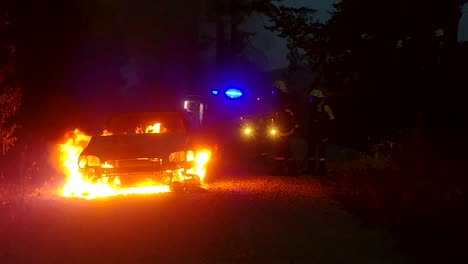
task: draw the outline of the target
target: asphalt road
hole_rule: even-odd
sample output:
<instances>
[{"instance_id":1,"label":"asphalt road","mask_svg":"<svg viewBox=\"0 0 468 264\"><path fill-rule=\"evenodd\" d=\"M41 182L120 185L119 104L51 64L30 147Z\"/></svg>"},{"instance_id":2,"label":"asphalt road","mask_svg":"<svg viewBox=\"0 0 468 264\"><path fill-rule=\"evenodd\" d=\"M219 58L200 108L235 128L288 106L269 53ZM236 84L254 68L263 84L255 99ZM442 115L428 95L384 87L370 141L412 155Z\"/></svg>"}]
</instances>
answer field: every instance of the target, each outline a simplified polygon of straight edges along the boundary
<instances>
[{"instance_id":1,"label":"asphalt road","mask_svg":"<svg viewBox=\"0 0 468 264\"><path fill-rule=\"evenodd\" d=\"M318 182L312 178L300 177L281 177L264 175L261 171L245 171L231 168L217 181L204 191L188 194L162 194L150 196L126 197L90 201L63 199L56 197L47 197L26 200L22 202L0 205L0 263L218 263L408 263L397 248L391 236L382 230L366 228L359 219L340 209L326 198Z\"/></svg>"}]
</instances>

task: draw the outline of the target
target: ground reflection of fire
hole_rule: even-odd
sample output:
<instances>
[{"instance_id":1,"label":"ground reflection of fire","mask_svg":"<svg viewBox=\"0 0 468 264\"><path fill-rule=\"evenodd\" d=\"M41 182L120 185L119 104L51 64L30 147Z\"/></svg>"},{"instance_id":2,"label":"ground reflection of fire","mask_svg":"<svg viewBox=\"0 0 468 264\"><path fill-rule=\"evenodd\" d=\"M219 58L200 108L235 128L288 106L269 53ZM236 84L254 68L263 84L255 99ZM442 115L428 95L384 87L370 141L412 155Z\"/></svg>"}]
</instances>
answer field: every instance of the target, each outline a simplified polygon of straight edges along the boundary
<instances>
[{"instance_id":1,"label":"ground reflection of fire","mask_svg":"<svg viewBox=\"0 0 468 264\"><path fill-rule=\"evenodd\" d=\"M170 192L170 187L167 185L162 185L149 179L139 183L134 187L124 188L120 186L120 180L117 176L112 180L106 177L101 178L93 182L89 181L80 173L79 168L78 161L80 154L90 141L91 137L77 129L71 133L66 141L58 146L60 155L60 166L66 177L66 181L59 194L64 197L75 197L89 199L93 199L103 197L138 194L150 194ZM187 170L187 174L198 175L202 184L206 171L206 165L210 157L210 153L206 150L196 155L188 156L186 160L190 161L190 159L195 161L195 168ZM142 133L160 133L160 127L155 124L146 128ZM109 131L104 131L101 135L106 136L113 135ZM177 172L178 176L180 179L180 172Z\"/></svg>"}]
</instances>

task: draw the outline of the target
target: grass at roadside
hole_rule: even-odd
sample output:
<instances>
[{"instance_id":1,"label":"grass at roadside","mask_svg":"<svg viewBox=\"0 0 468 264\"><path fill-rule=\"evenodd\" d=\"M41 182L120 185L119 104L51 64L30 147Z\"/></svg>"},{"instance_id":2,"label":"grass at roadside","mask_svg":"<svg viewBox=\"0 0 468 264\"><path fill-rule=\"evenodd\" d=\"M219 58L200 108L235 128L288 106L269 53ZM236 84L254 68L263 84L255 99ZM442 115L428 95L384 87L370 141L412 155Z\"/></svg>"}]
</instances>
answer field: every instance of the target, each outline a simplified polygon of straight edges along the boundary
<instances>
[{"instance_id":1,"label":"grass at roadside","mask_svg":"<svg viewBox=\"0 0 468 264\"><path fill-rule=\"evenodd\" d=\"M29 199L33 199L48 198L56 196L58 193L58 189L57 184L49 182L44 183L40 186L35 186L31 184L11 183L0 183L0 208L3 206L8 206L12 204L16 204L20 203Z\"/></svg>"},{"instance_id":2,"label":"grass at roadside","mask_svg":"<svg viewBox=\"0 0 468 264\"><path fill-rule=\"evenodd\" d=\"M422 263L454 263L463 258L468 244L468 182L464 177L465 172L458 166L444 166L439 163L429 161L410 166L395 166L396 162L384 168L372 165L382 163L378 160L368 160L366 162L360 161L360 166L350 166L338 168L328 175L320 177L324 190L329 197L339 202L343 208L364 218L369 224L384 227L398 235L401 239L403 249L411 254L415 254ZM405 161L410 160L405 157Z\"/></svg>"}]
</instances>

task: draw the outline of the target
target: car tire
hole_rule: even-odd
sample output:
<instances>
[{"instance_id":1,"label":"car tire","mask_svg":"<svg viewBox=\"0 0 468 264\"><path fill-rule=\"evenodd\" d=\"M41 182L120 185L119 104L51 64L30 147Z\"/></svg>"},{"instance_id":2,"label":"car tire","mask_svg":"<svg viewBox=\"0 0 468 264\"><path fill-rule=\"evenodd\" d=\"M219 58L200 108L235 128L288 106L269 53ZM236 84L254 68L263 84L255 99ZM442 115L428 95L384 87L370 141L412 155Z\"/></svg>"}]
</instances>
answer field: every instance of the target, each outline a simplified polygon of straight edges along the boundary
<instances>
[{"instance_id":1,"label":"car tire","mask_svg":"<svg viewBox=\"0 0 468 264\"><path fill-rule=\"evenodd\" d=\"M192 193L198 191L201 187L201 183L199 179L191 179L184 181L184 188L185 192L190 193Z\"/></svg>"},{"instance_id":2,"label":"car tire","mask_svg":"<svg viewBox=\"0 0 468 264\"><path fill-rule=\"evenodd\" d=\"M183 184L177 181L175 181L170 184L170 188L171 192L177 193L181 193L184 192L184 186L182 185Z\"/></svg>"},{"instance_id":3,"label":"car tire","mask_svg":"<svg viewBox=\"0 0 468 264\"><path fill-rule=\"evenodd\" d=\"M208 184L214 182L216 179L216 169L217 165L216 161L214 161L209 163L206 169L206 173L203 181Z\"/></svg>"}]
</instances>

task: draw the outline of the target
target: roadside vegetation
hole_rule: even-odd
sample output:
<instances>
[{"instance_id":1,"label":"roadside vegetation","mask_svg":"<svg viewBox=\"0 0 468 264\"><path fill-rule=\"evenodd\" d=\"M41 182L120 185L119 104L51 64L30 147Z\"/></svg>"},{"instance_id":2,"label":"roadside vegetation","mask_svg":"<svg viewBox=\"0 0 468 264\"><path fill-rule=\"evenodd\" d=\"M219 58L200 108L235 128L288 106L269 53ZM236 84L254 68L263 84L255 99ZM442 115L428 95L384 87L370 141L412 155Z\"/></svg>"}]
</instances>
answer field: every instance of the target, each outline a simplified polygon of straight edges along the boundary
<instances>
[{"instance_id":1,"label":"roadside vegetation","mask_svg":"<svg viewBox=\"0 0 468 264\"><path fill-rule=\"evenodd\" d=\"M402 243L408 252L418 254L422 263L452 263L463 256L468 245L468 181L466 175L467 121L466 98L466 82L463 78L467 70L468 44L457 42L458 23L461 16L460 9L467 1L434 1L427 5L422 1L391 1L383 10L378 2L365 0L359 1L344 0L334 5L330 20L326 22L317 21L315 10L274 5L269 1L258 1L257 9L271 19L268 28L288 40L290 67L286 78L293 84L297 84L297 73L303 70L318 73L319 78L306 89L297 89L307 91L315 87L325 88L337 121L334 140L337 145L362 152L362 159L351 164L339 164L333 173L321 178L330 196L340 202L344 208L361 216L371 224L386 227L400 235ZM299 92L298 97L305 96Z\"/></svg>"},{"instance_id":2,"label":"roadside vegetation","mask_svg":"<svg viewBox=\"0 0 468 264\"><path fill-rule=\"evenodd\" d=\"M418 132L414 131L399 134L397 138L388 139L375 146L373 157L362 153L362 160L352 169L337 168L332 174L320 178L328 195L339 202L343 208L363 217L369 225L384 227L392 231L400 237L403 249L410 254L415 254L424 263L455 263L456 260L463 259L468 243L468 180L466 176L466 156L459 151L453 150L459 141L445 133L423 137Z\"/></svg>"}]
</instances>

